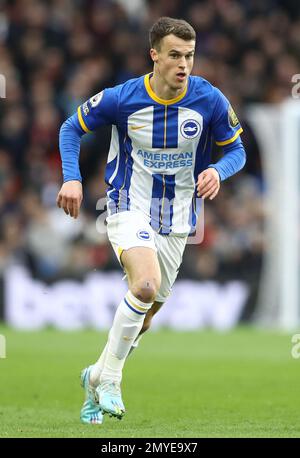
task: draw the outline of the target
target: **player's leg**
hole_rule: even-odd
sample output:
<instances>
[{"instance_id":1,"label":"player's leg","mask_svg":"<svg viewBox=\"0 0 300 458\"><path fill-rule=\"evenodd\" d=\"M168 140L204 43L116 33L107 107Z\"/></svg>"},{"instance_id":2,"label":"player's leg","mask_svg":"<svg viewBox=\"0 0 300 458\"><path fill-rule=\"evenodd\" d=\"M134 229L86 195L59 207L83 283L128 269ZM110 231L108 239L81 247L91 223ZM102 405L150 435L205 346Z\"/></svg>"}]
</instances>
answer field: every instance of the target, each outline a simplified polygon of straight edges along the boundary
<instances>
[{"instance_id":1,"label":"player's leg","mask_svg":"<svg viewBox=\"0 0 300 458\"><path fill-rule=\"evenodd\" d=\"M129 290L117 309L109 336L103 367L100 377L100 384L97 390L99 397L99 403L102 410L115 416L121 418L125 410L121 397L120 388L120 384L122 377L122 370L127 356L133 343L141 331L145 317L151 308L157 293L160 287L161 277L159 264L155 250L151 248L139 246L130 248L122 252L121 261L128 278Z\"/></svg>"},{"instance_id":2,"label":"player's leg","mask_svg":"<svg viewBox=\"0 0 300 458\"><path fill-rule=\"evenodd\" d=\"M141 330L139 334L133 343L130 349L129 354L130 354L137 348L142 337L145 332L150 328L153 316L159 311L163 304L163 302L161 302L155 301L152 306L150 310L149 309L145 317Z\"/></svg>"},{"instance_id":3,"label":"player's leg","mask_svg":"<svg viewBox=\"0 0 300 458\"><path fill-rule=\"evenodd\" d=\"M137 337L132 344L129 353L131 353L138 345L139 340L144 332L146 332L150 327L153 316L159 311L163 304L162 302L155 301L152 306L147 312L144 319L142 327ZM90 384L96 388L99 384L100 380L100 376L102 372L106 355L107 349L107 343L100 357L93 367L90 374Z\"/></svg>"},{"instance_id":4,"label":"player's leg","mask_svg":"<svg viewBox=\"0 0 300 458\"><path fill-rule=\"evenodd\" d=\"M136 211L128 211L114 214L107 218L107 231L109 239L120 262L120 256L123 250L125 258L129 257L125 253L134 247L142 247L151 248L148 253L156 253L156 248L154 240L154 234L152 229L144 215ZM146 306L144 311L142 301L139 305L137 297L135 302L131 296L132 293L129 290L124 299L118 308L115 318L113 328L109 334L108 342L99 359L92 367L88 382L97 395L100 381L100 375L103 370L107 355L109 356L108 363L111 358L108 354L108 346L111 341L116 341L113 331L119 328L119 316L124 315L120 310L124 308L127 312L132 311L127 304L134 309L140 307L139 311L143 319L151 303L145 302ZM148 275L151 271L145 259L151 259L142 252L140 256L131 250L128 261L125 267L133 279L134 287L138 289L144 274L146 279L150 278ZM151 297L151 281L142 293L142 298L149 300L149 293ZM118 397L120 398L117 389L119 385L117 381L113 386ZM140 276L134 276L134 265L138 270ZM156 270L158 265L155 254L153 256L155 260ZM126 341L131 345L133 341ZM140 270L145 266L144 271ZM127 338L123 342L125 343L128 336L124 336ZM134 315L138 314L134 311Z\"/></svg>"},{"instance_id":5,"label":"player's leg","mask_svg":"<svg viewBox=\"0 0 300 458\"><path fill-rule=\"evenodd\" d=\"M151 308L147 313L141 330L138 336L132 345L130 350L130 354L137 348L144 333L150 328L153 316L158 312L170 294L173 285L175 281L182 261L182 257L186 243L186 238L178 238L164 237L156 234L156 245L158 249L157 254L161 272L161 285L155 300Z\"/></svg>"},{"instance_id":6,"label":"player's leg","mask_svg":"<svg viewBox=\"0 0 300 458\"><path fill-rule=\"evenodd\" d=\"M96 410L93 403L91 408L91 401L87 401L89 396L93 399L97 396L95 388L99 385L100 375L103 369L105 359L107 351L107 343L105 348L96 364L86 369L82 373L82 386L85 386L83 381L85 375L85 383L86 385L89 377L90 383L89 387L86 386L87 395L81 412L81 418L83 422L87 423L100 424L103 420L103 416L100 410L98 400ZM152 319L155 314L159 311L163 304L164 303L155 301L145 316L143 324L139 334L132 344L129 351L128 355L132 353L138 346L141 338L144 333L150 328Z\"/></svg>"}]
</instances>

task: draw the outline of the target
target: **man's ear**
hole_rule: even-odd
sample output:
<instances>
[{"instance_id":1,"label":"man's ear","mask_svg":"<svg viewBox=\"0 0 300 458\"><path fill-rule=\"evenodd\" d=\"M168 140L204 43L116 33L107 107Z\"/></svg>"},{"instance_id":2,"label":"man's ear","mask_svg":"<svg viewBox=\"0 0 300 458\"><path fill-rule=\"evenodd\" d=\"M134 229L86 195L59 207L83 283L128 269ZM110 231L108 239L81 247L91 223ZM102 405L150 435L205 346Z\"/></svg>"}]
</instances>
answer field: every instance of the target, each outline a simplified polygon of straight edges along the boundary
<instances>
[{"instance_id":1,"label":"man's ear","mask_svg":"<svg viewBox=\"0 0 300 458\"><path fill-rule=\"evenodd\" d=\"M156 49L152 48L150 50L150 54L151 58L155 64L158 60L158 54Z\"/></svg>"}]
</instances>

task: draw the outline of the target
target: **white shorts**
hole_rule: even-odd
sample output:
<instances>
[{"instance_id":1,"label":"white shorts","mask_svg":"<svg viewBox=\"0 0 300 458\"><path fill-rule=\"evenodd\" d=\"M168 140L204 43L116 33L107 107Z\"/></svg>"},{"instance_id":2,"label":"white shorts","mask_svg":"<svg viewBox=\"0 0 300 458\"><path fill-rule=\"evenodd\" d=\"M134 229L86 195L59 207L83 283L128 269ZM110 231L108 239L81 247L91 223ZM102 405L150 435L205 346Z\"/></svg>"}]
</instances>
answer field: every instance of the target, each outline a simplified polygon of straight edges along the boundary
<instances>
[{"instance_id":1,"label":"white shorts","mask_svg":"<svg viewBox=\"0 0 300 458\"><path fill-rule=\"evenodd\" d=\"M151 248L157 252L158 259L161 271L161 285L155 300L159 302L164 302L170 294L173 285L176 279L181 262L187 239L187 236L182 237L170 236L164 236L155 232L150 225L147 216L140 212L136 211L125 211L107 217L107 234L118 259L121 265L120 257L123 251L138 246Z\"/></svg>"}]
</instances>

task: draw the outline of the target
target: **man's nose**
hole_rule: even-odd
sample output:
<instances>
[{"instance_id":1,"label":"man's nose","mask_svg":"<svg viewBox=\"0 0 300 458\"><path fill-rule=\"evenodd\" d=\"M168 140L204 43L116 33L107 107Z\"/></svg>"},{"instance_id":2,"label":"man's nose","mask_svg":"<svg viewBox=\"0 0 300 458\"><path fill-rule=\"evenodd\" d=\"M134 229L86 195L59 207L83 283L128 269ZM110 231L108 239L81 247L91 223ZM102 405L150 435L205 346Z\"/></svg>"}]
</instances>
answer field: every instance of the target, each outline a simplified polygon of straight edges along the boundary
<instances>
[{"instance_id":1,"label":"man's nose","mask_svg":"<svg viewBox=\"0 0 300 458\"><path fill-rule=\"evenodd\" d=\"M180 61L179 64L180 69L185 69L186 67L186 58L183 56Z\"/></svg>"}]
</instances>

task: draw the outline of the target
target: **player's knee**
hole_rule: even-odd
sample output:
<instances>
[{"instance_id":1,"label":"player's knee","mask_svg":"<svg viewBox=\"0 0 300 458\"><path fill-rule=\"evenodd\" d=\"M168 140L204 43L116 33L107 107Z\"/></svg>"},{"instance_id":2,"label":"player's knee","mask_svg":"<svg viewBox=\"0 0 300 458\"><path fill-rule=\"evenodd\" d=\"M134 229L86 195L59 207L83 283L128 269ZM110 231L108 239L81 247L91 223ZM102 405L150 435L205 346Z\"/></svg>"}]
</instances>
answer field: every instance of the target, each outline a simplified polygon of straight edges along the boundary
<instances>
[{"instance_id":1,"label":"player's knee","mask_svg":"<svg viewBox=\"0 0 300 458\"><path fill-rule=\"evenodd\" d=\"M154 301L157 293L158 292L158 288L156 282L152 281L148 281L147 280L143 281L140 281L134 284L131 289L132 294L137 298L143 302L148 303L150 303Z\"/></svg>"}]
</instances>

